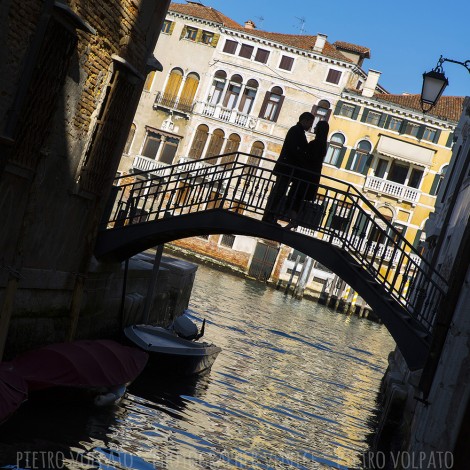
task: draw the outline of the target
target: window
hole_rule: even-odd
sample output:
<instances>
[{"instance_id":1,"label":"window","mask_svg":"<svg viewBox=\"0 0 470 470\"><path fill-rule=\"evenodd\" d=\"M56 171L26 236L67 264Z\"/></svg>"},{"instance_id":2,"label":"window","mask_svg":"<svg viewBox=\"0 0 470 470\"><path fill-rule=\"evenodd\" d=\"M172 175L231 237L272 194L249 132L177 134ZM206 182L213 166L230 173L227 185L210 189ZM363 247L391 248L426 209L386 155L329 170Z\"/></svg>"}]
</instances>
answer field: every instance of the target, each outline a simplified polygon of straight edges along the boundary
<instances>
[{"instance_id":1,"label":"window","mask_svg":"<svg viewBox=\"0 0 470 470\"><path fill-rule=\"evenodd\" d=\"M237 48L237 44L239 44L235 41L226 39L224 46L223 51L224 52L231 54L235 54Z\"/></svg>"},{"instance_id":2,"label":"window","mask_svg":"<svg viewBox=\"0 0 470 470\"><path fill-rule=\"evenodd\" d=\"M184 38L189 40L194 41L196 40L198 30L196 28L190 27L186 27L186 32L185 30Z\"/></svg>"},{"instance_id":3,"label":"window","mask_svg":"<svg viewBox=\"0 0 470 470\"><path fill-rule=\"evenodd\" d=\"M408 174L409 166L410 165L404 164L394 160L391 165L387 179L389 180L403 185L405 182L407 174Z\"/></svg>"},{"instance_id":4,"label":"window","mask_svg":"<svg viewBox=\"0 0 470 470\"><path fill-rule=\"evenodd\" d=\"M398 118L392 117L388 125L388 129L393 130L399 132L403 121L401 121L403 120Z\"/></svg>"},{"instance_id":5,"label":"window","mask_svg":"<svg viewBox=\"0 0 470 470\"><path fill-rule=\"evenodd\" d=\"M254 47L250 45L244 44L242 44L242 45L239 52L239 56L245 58L250 59L252 56L254 49Z\"/></svg>"},{"instance_id":6,"label":"window","mask_svg":"<svg viewBox=\"0 0 470 470\"><path fill-rule=\"evenodd\" d=\"M375 172L375 176L379 178L384 178L388 165L389 161L385 159L379 158L376 167Z\"/></svg>"},{"instance_id":7,"label":"window","mask_svg":"<svg viewBox=\"0 0 470 470\"><path fill-rule=\"evenodd\" d=\"M134 123L131 126L126 142L125 146L124 151L125 154L129 154L132 143L135 135L136 127Z\"/></svg>"},{"instance_id":8,"label":"window","mask_svg":"<svg viewBox=\"0 0 470 470\"><path fill-rule=\"evenodd\" d=\"M148 75L147 76L144 86L144 90L149 91L151 90L151 88L155 75L155 71L150 71Z\"/></svg>"},{"instance_id":9,"label":"window","mask_svg":"<svg viewBox=\"0 0 470 470\"><path fill-rule=\"evenodd\" d=\"M305 262L306 256L305 254L295 249L293 249L289 254L287 258L288 262L289 261L297 262L296 261L299 256L299 263L303 264Z\"/></svg>"},{"instance_id":10,"label":"window","mask_svg":"<svg viewBox=\"0 0 470 470\"><path fill-rule=\"evenodd\" d=\"M162 26L161 32L167 34L171 34L172 28L172 26L173 22L168 20L164 20L164 22Z\"/></svg>"},{"instance_id":11,"label":"window","mask_svg":"<svg viewBox=\"0 0 470 470\"><path fill-rule=\"evenodd\" d=\"M151 159L155 159L161 143L161 134L156 133L151 131L148 131L144 144L142 151L142 155L146 157Z\"/></svg>"},{"instance_id":12,"label":"window","mask_svg":"<svg viewBox=\"0 0 470 470\"><path fill-rule=\"evenodd\" d=\"M363 140L359 142L359 143L356 149L351 156L350 161L348 165L350 170L366 175L370 165L371 157L370 153L372 149L370 142Z\"/></svg>"},{"instance_id":13,"label":"window","mask_svg":"<svg viewBox=\"0 0 470 470\"><path fill-rule=\"evenodd\" d=\"M342 72L337 70L331 69L329 69L328 74L326 78L326 82L332 83L335 84L339 84L341 78Z\"/></svg>"},{"instance_id":14,"label":"window","mask_svg":"<svg viewBox=\"0 0 470 470\"><path fill-rule=\"evenodd\" d=\"M223 106L232 109L236 106L239 96L241 90L242 82L242 77L239 75L235 75L231 77L224 99Z\"/></svg>"},{"instance_id":15,"label":"window","mask_svg":"<svg viewBox=\"0 0 470 470\"><path fill-rule=\"evenodd\" d=\"M264 152L265 147L263 143L259 141L255 141L252 145L250 152L250 156L247 163L251 165L258 165L259 163L259 159L254 157L262 157Z\"/></svg>"},{"instance_id":16,"label":"window","mask_svg":"<svg viewBox=\"0 0 470 470\"><path fill-rule=\"evenodd\" d=\"M437 134L437 130L433 128L427 127L425 127L422 139L427 141L434 142Z\"/></svg>"},{"instance_id":17,"label":"window","mask_svg":"<svg viewBox=\"0 0 470 470\"><path fill-rule=\"evenodd\" d=\"M330 104L327 100L322 100L317 104L319 105L314 105L311 112L314 116L314 121L311 130L312 132L316 125L320 120L323 120L328 121L329 118L331 113Z\"/></svg>"},{"instance_id":18,"label":"window","mask_svg":"<svg viewBox=\"0 0 470 470\"><path fill-rule=\"evenodd\" d=\"M175 105L176 101L183 78L183 73L181 69L174 68L171 72L169 77L160 103L165 106L172 107Z\"/></svg>"},{"instance_id":19,"label":"window","mask_svg":"<svg viewBox=\"0 0 470 470\"><path fill-rule=\"evenodd\" d=\"M180 98L179 97L177 108L182 111L187 112L191 112L193 106L194 100L195 95L199 84L199 76L195 73L192 72L187 75L186 80L183 87Z\"/></svg>"},{"instance_id":20,"label":"window","mask_svg":"<svg viewBox=\"0 0 470 470\"><path fill-rule=\"evenodd\" d=\"M343 146L345 141L345 139L343 135L339 133L335 133L331 137L326 156L324 162L339 167L341 163L342 152L344 148Z\"/></svg>"},{"instance_id":21,"label":"window","mask_svg":"<svg viewBox=\"0 0 470 470\"><path fill-rule=\"evenodd\" d=\"M220 245L223 246L230 248L232 248L234 244L235 240L235 236L230 234L223 234L221 238Z\"/></svg>"},{"instance_id":22,"label":"window","mask_svg":"<svg viewBox=\"0 0 470 470\"><path fill-rule=\"evenodd\" d=\"M414 188L419 188L423 175L423 170L416 168L412 168L410 176L408 182L408 186Z\"/></svg>"},{"instance_id":23,"label":"window","mask_svg":"<svg viewBox=\"0 0 470 470\"><path fill-rule=\"evenodd\" d=\"M281 59L281 61L279 65L279 68L284 70L291 71L293 66L294 59L291 57L285 56L283 55Z\"/></svg>"},{"instance_id":24,"label":"window","mask_svg":"<svg viewBox=\"0 0 470 470\"><path fill-rule=\"evenodd\" d=\"M201 42L208 45L212 44L212 42L214 38L214 33L206 31L203 31L202 33Z\"/></svg>"},{"instance_id":25,"label":"window","mask_svg":"<svg viewBox=\"0 0 470 470\"><path fill-rule=\"evenodd\" d=\"M407 122L403 133L409 135L416 137L418 135L419 129L420 126L416 124L408 122Z\"/></svg>"},{"instance_id":26,"label":"window","mask_svg":"<svg viewBox=\"0 0 470 470\"><path fill-rule=\"evenodd\" d=\"M213 133L207 150L206 157L211 157L220 155L224 140L225 135L222 129L216 129Z\"/></svg>"},{"instance_id":27,"label":"window","mask_svg":"<svg viewBox=\"0 0 470 470\"><path fill-rule=\"evenodd\" d=\"M445 165L441 170L439 174L436 174L432 185L430 191L430 195L436 196L438 193L444 179L446 172L448 168L448 165Z\"/></svg>"},{"instance_id":28,"label":"window","mask_svg":"<svg viewBox=\"0 0 470 470\"><path fill-rule=\"evenodd\" d=\"M244 90L239 107L239 111L244 114L250 114L257 92L258 87L258 83L256 80L250 79L247 83Z\"/></svg>"},{"instance_id":29,"label":"window","mask_svg":"<svg viewBox=\"0 0 470 470\"><path fill-rule=\"evenodd\" d=\"M263 50L265 49L258 48L256 52L256 54L254 60L258 62L266 64L268 60L270 52L267 50Z\"/></svg>"},{"instance_id":30,"label":"window","mask_svg":"<svg viewBox=\"0 0 470 470\"><path fill-rule=\"evenodd\" d=\"M227 142L224 152L224 154L236 153L238 151L241 140L240 136L237 134L231 134L228 139ZM234 161L235 155L230 155L222 158L221 163L228 163Z\"/></svg>"},{"instance_id":31,"label":"window","mask_svg":"<svg viewBox=\"0 0 470 470\"><path fill-rule=\"evenodd\" d=\"M339 111L339 115L350 118L353 118L354 115L356 110L356 106L343 103Z\"/></svg>"},{"instance_id":32,"label":"window","mask_svg":"<svg viewBox=\"0 0 470 470\"><path fill-rule=\"evenodd\" d=\"M382 114L377 112L371 111L369 110L367 114L365 122L368 124L378 126L380 121L381 115Z\"/></svg>"},{"instance_id":33,"label":"window","mask_svg":"<svg viewBox=\"0 0 470 470\"><path fill-rule=\"evenodd\" d=\"M280 87L273 87L271 91L266 93L265 97L260 113L259 117L268 120L273 121L277 121L284 99L283 92Z\"/></svg>"},{"instance_id":34,"label":"window","mask_svg":"<svg viewBox=\"0 0 470 470\"><path fill-rule=\"evenodd\" d=\"M209 128L206 125L202 124L198 126L195 134L190 151L189 152L189 157L197 160L201 158L205 145L207 141Z\"/></svg>"},{"instance_id":35,"label":"window","mask_svg":"<svg viewBox=\"0 0 470 470\"><path fill-rule=\"evenodd\" d=\"M213 82L211 92L208 98L208 102L212 104L217 104L220 102L226 82L226 73L220 70L215 73Z\"/></svg>"},{"instance_id":36,"label":"window","mask_svg":"<svg viewBox=\"0 0 470 470\"><path fill-rule=\"evenodd\" d=\"M172 137L167 136L163 136L162 144L163 146L161 153L158 159L158 161L171 165L176 154L178 145L179 143L179 139Z\"/></svg>"}]
</instances>

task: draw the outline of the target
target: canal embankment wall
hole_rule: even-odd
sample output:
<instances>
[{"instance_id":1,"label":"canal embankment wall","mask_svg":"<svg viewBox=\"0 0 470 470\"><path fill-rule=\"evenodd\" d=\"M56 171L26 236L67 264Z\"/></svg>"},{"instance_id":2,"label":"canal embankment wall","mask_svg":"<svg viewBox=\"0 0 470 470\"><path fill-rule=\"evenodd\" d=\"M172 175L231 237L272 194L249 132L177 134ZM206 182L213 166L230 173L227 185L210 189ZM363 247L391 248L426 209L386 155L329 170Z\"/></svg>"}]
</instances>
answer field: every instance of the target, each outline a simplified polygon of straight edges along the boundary
<instances>
[{"instance_id":1,"label":"canal embankment wall","mask_svg":"<svg viewBox=\"0 0 470 470\"><path fill-rule=\"evenodd\" d=\"M137 255L129 260L127 269L124 263L102 263L94 262L84 281L84 291L74 339L120 339L124 327L131 324L143 322L146 297L151 291L151 298L148 305L149 323L163 325L170 323L173 318L182 314L188 306L197 269L196 264L167 256L162 257L156 279L152 277L154 255L150 252ZM6 360L26 350L48 344L67 340L71 325L70 308L75 278L73 274L40 270L25 270L15 301L15 312L11 320L5 351ZM154 285L150 288L153 279Z\"/></svg>"}]
</instances>

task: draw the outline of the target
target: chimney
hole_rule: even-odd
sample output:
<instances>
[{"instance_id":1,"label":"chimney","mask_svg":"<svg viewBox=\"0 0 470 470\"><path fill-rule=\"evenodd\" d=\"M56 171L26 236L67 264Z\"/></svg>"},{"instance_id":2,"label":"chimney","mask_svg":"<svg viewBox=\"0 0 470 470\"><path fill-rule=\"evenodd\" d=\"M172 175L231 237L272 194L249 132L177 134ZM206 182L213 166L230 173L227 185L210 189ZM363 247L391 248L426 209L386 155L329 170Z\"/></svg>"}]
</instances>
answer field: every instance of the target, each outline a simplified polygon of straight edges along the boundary
<instances>
[{"instance_id":1,"label":"chimney","mask_svg":"<svg viewBox=\"0 0 470 470\"><path fill-rule=\"evenodd\" d=\"M315 43L313 47L313 50L317 52L322 53L327 39L327 35L319 33L318 33L316 37L316 39Z\"/></svg>"},{"instance_id":2,"label":"chimney","mask_svg":"<svg viewBox=\"0 0 470 470\"><path fill-rule=\"evenodd\" d=\"M247 20L244 25L245 29L252 29L250 30L256 29L256 27L255 23L251 20Z\"/></svg>"},{"instance_id":3,"label":"chimney","mask_svg":"<svg viewBox=\"0 0 470 470\"><path fill-rule=\"evenodd\" d=\"M381 73L381 72L370 69L369 70L368 75L363 87L362 94L363 96L367 97L371 97L374 95Z\"/></svg>"}]
</instances>

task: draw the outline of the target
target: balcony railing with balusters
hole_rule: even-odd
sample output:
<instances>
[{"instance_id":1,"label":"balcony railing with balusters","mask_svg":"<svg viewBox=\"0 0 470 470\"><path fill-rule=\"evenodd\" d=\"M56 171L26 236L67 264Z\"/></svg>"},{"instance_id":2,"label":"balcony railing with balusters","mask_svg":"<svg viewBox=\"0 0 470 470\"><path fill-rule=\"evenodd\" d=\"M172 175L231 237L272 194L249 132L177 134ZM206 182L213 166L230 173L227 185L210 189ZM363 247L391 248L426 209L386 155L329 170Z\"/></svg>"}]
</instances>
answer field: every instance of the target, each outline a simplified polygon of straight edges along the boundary
<instances>
[{"instance_id":1,"label":"balcony railing with balusters","mask_svg":"<svg viewBox=\"0 0 470 470\"><path fill-rule=\"evenodd\" d=\"M154 104L154 108L162 107L174 110L179 111L186 114L192 114L195 102L192 99L190 100L179 98L175 95L171 95L159 92L156 96Z\"/></svg>"},{"instance_id":2,"label":"balcony railing with balusters","mask_svg":"<svg viewBox=\"0 0 470 470\"><path fill-rule=\"evenodd\" d=\"M364 189L372 190L377 192L391 196L397 199L413 203L417 203L421 192L417 189L387 180L374 176L368 176L364 185Z\"/></svg>"},{"instance_id":3,"label":"balcony railing with balusters","mask_svg":"<svg viewBox=\"0 0 470 470\"><path fill-rule=\"evenodd\" d=\"M240 112L239 110L225 107L219 104L214 104L206 102L201 103L202 107L201 114L206 116L236 125L242 127L253 129L256 127L258 119L255 117L245 113Z\"/></svg>"}]
</instances>

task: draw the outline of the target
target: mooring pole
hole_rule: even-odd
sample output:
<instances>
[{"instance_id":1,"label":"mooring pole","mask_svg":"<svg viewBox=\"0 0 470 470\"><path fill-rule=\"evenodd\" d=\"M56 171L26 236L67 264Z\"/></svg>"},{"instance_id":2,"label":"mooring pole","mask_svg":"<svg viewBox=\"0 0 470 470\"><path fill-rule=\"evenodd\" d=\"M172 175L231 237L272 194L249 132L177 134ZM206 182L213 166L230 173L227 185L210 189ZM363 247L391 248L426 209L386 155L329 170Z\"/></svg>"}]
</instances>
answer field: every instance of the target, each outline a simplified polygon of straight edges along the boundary
<instances>
[{"instance_id":1,"label":"mooring pole","mask_svg":"<svg viewBox=\"0 0 470 470\"><path fill-rule=\"evenodd\" d=\"M157 246L154 261L153 267L145 299L143 314L143 323L148 324L150 317L150 309L156 283L160 266L163 250L164 245L162 244Z\"/></svg>"}]
</instances>

